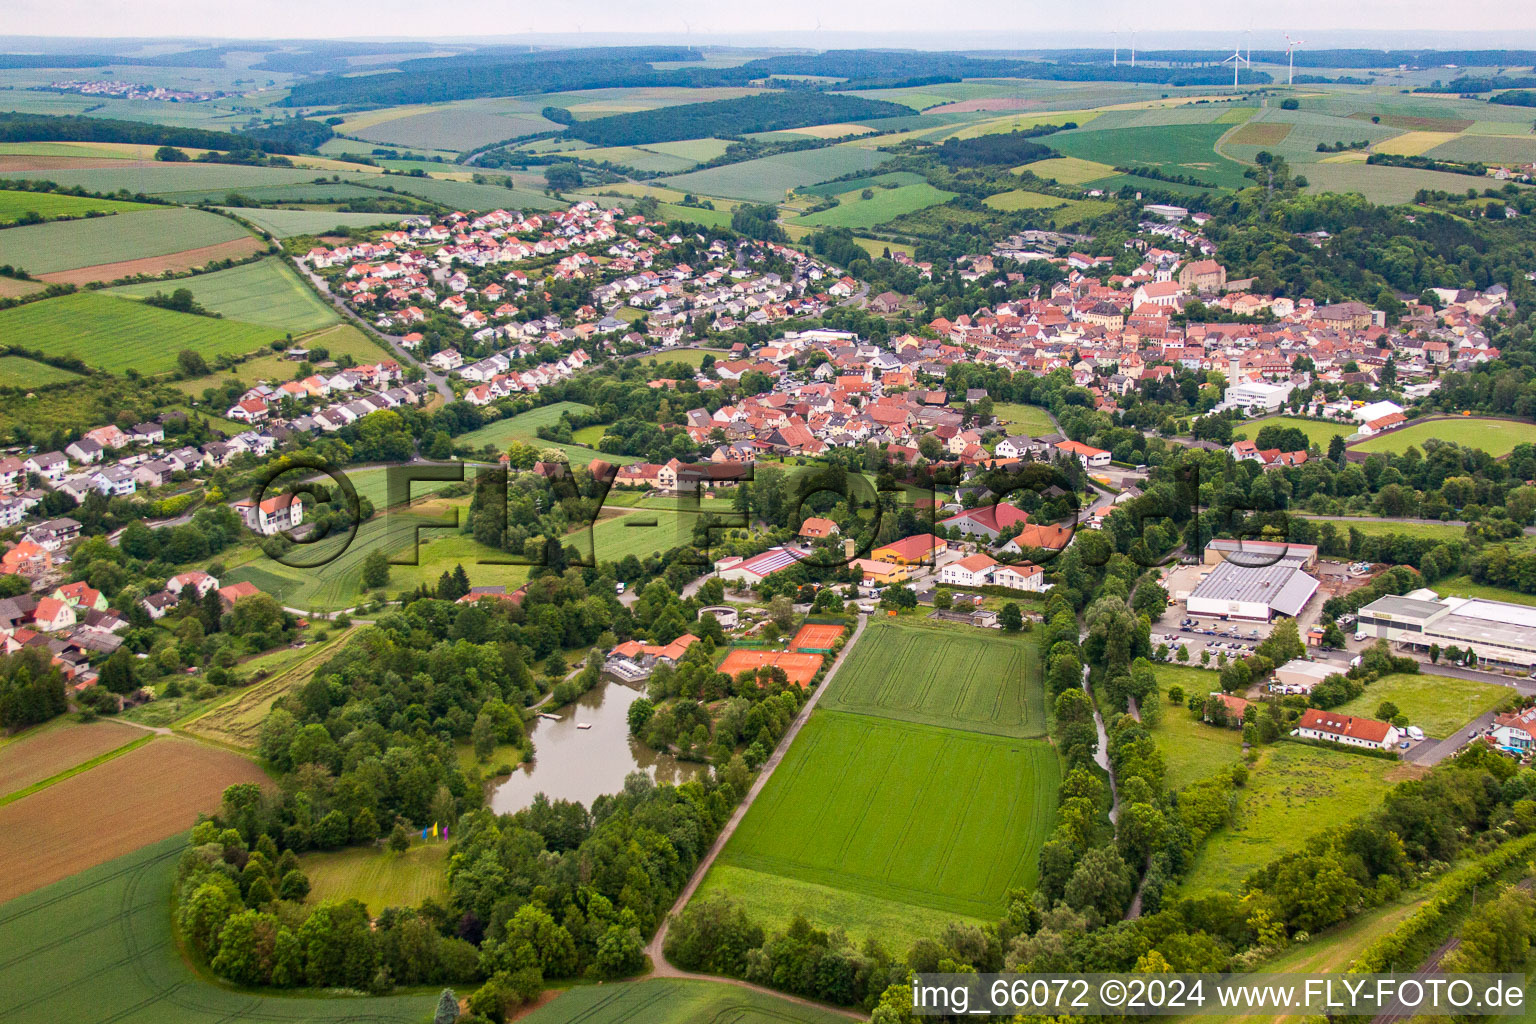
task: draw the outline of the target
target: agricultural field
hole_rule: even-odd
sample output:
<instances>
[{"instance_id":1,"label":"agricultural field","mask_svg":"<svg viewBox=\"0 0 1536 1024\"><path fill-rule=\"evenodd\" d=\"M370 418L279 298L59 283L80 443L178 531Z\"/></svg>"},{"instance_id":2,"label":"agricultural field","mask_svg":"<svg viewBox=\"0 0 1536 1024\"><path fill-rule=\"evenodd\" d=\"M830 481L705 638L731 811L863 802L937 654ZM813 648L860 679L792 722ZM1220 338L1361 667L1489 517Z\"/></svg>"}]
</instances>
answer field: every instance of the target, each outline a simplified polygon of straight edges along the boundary
<instances>
[{"instance_id":1,"label":"agricultural field","mask_svg":"<svg viewBox=\"0 0 1536 1024\"><path fill-rule=\"evenodd\" d=\"M1351 447L1351 451L1403 453L1410 446L1422 447L1427 440L1434 439L1451 442L1466 447L1479 449L1497 458L1508 455L1516 445L1536 443L1536 424L1523 421L1468 417L1423 420L1386 433L1377 435Z\"/></svg>"},{"instance_id":2,"label":"agricultural field","mask_svg":"<svg viewBox=\"0 0 1536 1024\"><path fill-rule=\"evenodd\" d=\"M914 172L901 171L878 174L848 180L827 182L822 184L804 187L796 190L798 195L810 195L825 198L850 192L858 192L866 188L895 187L924 183L926 179Z\"/></svg>"},{"instance_id":3,"label":"agricultural field","mask_svg":"<svg viewBox=\"0 0 1536 1024\"><path fill-rule=\"evenodd\" d=\"M843 666L823 699L824 708L1005 736L1043 737L1047 730L1045 698L1036 661L1036 645L1027 638L1010 637L984 630L958 630L954 627L891 621L872 621L866 628L866 635Z\"/></svg>"},{"instance_id":4,"label":"agricultural field","mask_svg":"<svg viewBox=\"0 0 1536 1024\"><path fill-rule=\"evenodd\" d=\"M464 151L491 143L552 130L561 127L539 115L537 106L530 105L528 112L498 113L465 105L453 105L404 115L355 128L356 120L343 125L342 131L373 143L450 151Z\"/></svg>"},{"instance_id":5,"label":"agricultural field","mask_svg":"<svg viewBox=\"0 0 1536 1024\"><path fill-rule=\"evenodd\" d=\"M312 183L319 174L315 169L267 167L208 163L146 163L112 160L110 166L56 166L27 170L5 170L5 177L50 180L66 187L80 186L89 192L109 194L124 190L131 194L173 197L178 193L204 193L238 191L263 186ZM364 180L375 175L343 175L343 180Z\"/></svg>"},{"instance_id":6,"label":"agricultural field","mask_svg":"<svg viewBox=\"0 0 1536 1024\"><path fill-rule=\"evenodd\" d=\"M79 374L25 357L12 355L0 356L0 388L34 388L66 383L81 379Z\"/></svg>"},{"instance_id":7,"label":"agricultural field","mask_svg":"<svg viewBox=\"0 0 1536 1024\"><path fill-rule=\"evenodd\" d=\"M1057 428L1048 411L1044 407L1017 403L995 402L993 406L993 416L1004 425L1010 434L1028 434L1033 437L1056 433Z\"/></svg>"},{"instance_id":8,"label":"agricultural field","mask_svg":"<svg viewBox=\"0 0 1536 1024\"><path fill-rule=\"evenodd\" d=\"M260 204L285 204L289 205L335 203L376 199L381 196L378 190L348 181L334 182L322 177L319 181L238 188L215 188L165 193L164 197L186 204L221 203L233 206L250 206ZM369 181L383 181L375 174Z\"/></svg>"},{"instance_id":9,"label":"agricultural field","mask_svg":"<svg viewBox=\"0 0 1536 1024\"><path fill-rule=\"evenodd\" d=\"M368 847L354 847L336 851L309 853L300 858L300 866L311 882L310 902L328 899L355 899L365 904L375 917L388 907L414 907L429 898L441 901L446 894L447 884L445 869L449 845L446 840L418 840L408 850L399 853Z\"/></svg>"},{"instance_id":10,"label":"agricultural field","mask_svg":"<svg viewBox=\"0 0 1536 1024\"><path fill-rule=\"evenodd\" d=\"M727 891L767 926L782 925L790 914L824 906L835 918L812 914L817 926L842 925L857 942L871 934L900 950L921 930L907 923L914 909L984 920L997 916L1006 889L1033 884L1040 845L1051 828L1059 768L1055 752L1045 743L921 725L867 715L817 709L727 845L699 892Z\"/></svg>"},{"instance_id":11,"label":"agricultural field","mask_svg":"<svg viewBox=\"0 0 1536 1024\"><path fill-rule=\"evenodd\" d=\"M1241 422L1234 431L1234 439L1255 440L1260 431L1269 426L1294 428L1305 434L1310 444L1317 446L1325 455L1334 436L1349 437L1354 433L1354 425L1329 423L1322 421L1282 415Z\"/></svg>"},{"instance_id":12,"label":"agricultural field","mask_svg":"<svg viewBox=\"0 0 1536 1024\"><path fill-rule=\"evenodd\" d=\"M559 402L491 423L455 439L457 445L477 450L488 444L499 450L504 450L514 441L545 448L552 448L564 452L572 465L586 465L599 458L615 465L639 461L633 457L605 454L578 446L545 441L537 437L536 430L541 426L552 426L558 422L561 412L568 408L590 409L577 403Z\"/></svg>"},{"instance_id":13,"label":"agricultural field","mask_svg":"<svg viewBox=\"0 0 1536 1024\"><path fill-rule=\"evenodd\" d=\"M279 353L267 349L222 371L215 371L204 376L177 380L171 385L193 399L200 398L205 390L232 376L252 384L263 380L282 381L293 379L302 365ZM390 353L353 323L341 323L303 337L302 343L311 349L324 348L332 360L342 355L351 355L358 363L376 362ZM199 410L199 415L209 415L206 410ZM236 424L235 432L246 429Z\"/></svg>"},{"instance_id":14,"label":"agricultural field","mask_svg":"<svg viewBox=\"0 0 1536 1024\"><path fill-rule=\"evenodd\" d=\"M1220 124L1183 123L1140 127L1100 128L1098 119L1085 127L1051 135L1045 144L1062 155L1112 165L1152 166L1166 173L1190 176L1226 188L1243 188L1247 183L1242 165L1215 152L1215 144L1231 126Z\"/></svg>"},{"instance_id":15,"label":"agricultural field","mask_svg":"<svg viewBox=\"0 0 1536 1024\"><path fill-rule=\"evenodd\" d=\"M1422 728L1429 737L1447 738L1483 713L1492 709L1513 695L1507 687L1477 681L1426 674L1394 674L1383 677L1368 685L1362 695L1335 709L1341 713L1375 719L1378 706L1385 700L1395 704L1414 726Z\"/></svg>"},{"instance_id":16,"label":"agricultural field","mask_svg":"<svg viewBox=\"0 0 1536 1024\"><path fill-rule=\"evenodd\" d=\"M205 211L177 208L155 208L103 217L12 228L0 233L0 262L22 267L35 276L45 277L58 272L174 254L249 237L245 229L234 221Z\"/></svg>"},{"instance_id":17,"label":"agricultural field","mask_svg":"<svg viewBox=\"0 0 1536 1024\"><path fill-rule=\"evenodd\" d=\"M1418 189L1426 189L1462 193L1469 187L1482 187L1484 182L1477 178L1459 174L1405 167L1371 165L1361 162L1321 162L1307 167L1305 171L1311 193L1333 192L1342 193L1358 192L1373 202L1384 206L1411 202Z\"/></svg>"},{"instance_id":18,"label":"agricultural field","mask_svg":"<svg viewBox=\"0 0 1536 1024\"><path fill-rule=\"evenodd\" d=\"M863 189L852 190L839 195L840 205L817 213L806 214L796 218L796 223L807 226L847 227L857 229L874 227L898 216L948 201L956 195L925 183L901 185L894 188L873 187L871 199L862 198Z\"/></svg>"},{"instance_id":19,"label":"agricultural field","mask_svg":"<svg viewBox=\"0 0 1536 1024\"><path fill-rule=\"evenodd\" d=\"M1058 157L1035 162L1013 169L1017 171L1027 170L1042 178L1052 179L1062 184L1085 184L1113 174L1113 165L1105 164L1073 157Z\"/></svg>"},{"instance_id":20,"label":"agricultural field","mask_svg":"<svg viewBox=\"0 0 1536 1024\"><path fill-rule=\"evenodd\" d=\"M1204 695L1219 689L1219 673L1205 669L1184 667L1174 664L1157 664L1156 673L1163 703L1162 716L1158 726L1149 731L1165 759L1167 767L1166 778L1168 788L1175 790L1212 775L1241 758L1241 730L1214 727L1203 722L1183 704L1175 705L1168 697L1168 690L1175 685L1183 688L1185 699L1194 694Z\"/></svg>"},{"instance_id":21,"label":"agricultural field","mask_svg":"<svg viewBox=\"0 0 1536 1024\"><path fill-rule=\"evenodd\" d=\"M1216 890L1235 891L1251 872L1282 855L1296 850L1321 828L1337 826L1373 809L1392 785L1412 769L1390 761L1295 743L1281 742L1262 749L1245 785L1239 792L1239 805L1235 822L1211 834L1178 890L1187 895Z\"/></svg>"},{"instance_id":22,"label":"agricultural field","mask_svg":"<svg viewBox=\"0 0 1536 1024\"><path fill-rule=\"evenodd\" d=\"M1520 591L1475 582L1468 576L1461 576L1441 580L1432 586L1440 597L1470 597L1536 606L1536 594L1527 594Z\"/></svg>"},{"instance_id":23,"label":"agricultural field","mask_svg":"<svg viewBox=\"0 0 1536 1024\"><path fill-rule=\"evenodd\" d=\"M291 690L306 683L326 660L355 630L340 630L324 643L313 643L296 652L286 650L279 653L295 656L284 658L277 672L240 690L235 696L185 725L186 732L223 744L254 752L259 740L261 726L273 703ZM240 669L242 675L251 670L250 664Z\"/></svg>"},{"instance_id":24,"label":"agricultural field","mask_svg":"<svg viewBox=\"0 0 1536 1024\"><path fill-rule=\"evenodd\" d=\"M536 192L524 189L509 189L494 185L430 178L395 176L387 180L387 185L395 191L457 210L470 211L487 211L500 208L542 211L564 208L567 204Z\"/></svg>"},{"instance_id":25,"label":"agricultural field","mask_svg":"<svg viewBox=\"0 0 1536 1024\"><path fill-rule=\"evenodd\" d=\"M107 293L134 298L141 298L186 287L200 305L229 319L274 328L297 335L338 323L340 314L299 279L280 256L172 282L149 282L110 289Z\"/></svg>"},{"instance_id":26,"label":"agricultural field","mask_svg":"<svg viewBox=\"0 0 1536 1024\"><path fill-rule=\"evenodd\" d=\"M1066 205L1070 201L1059 197L1022 189L1018 189L989 196L984 200L987 206L1008 212L1026 209L1055 209Z\"/></svg>"},{"instance_id":27,"label":"agricultural field","mask_svg":"<svg viewBox=\"0 0 1536 1024\"><path fill-rule=\"evenodd\" d=\"M120 373L130 368L149 375L175 369L177 354L184 349L195 350L210 360L217 356L249 353L282 336L282 332L273 328L165 310L128 299L91 292L82 292L0 310L0 336L23 348L76 357L99 369Z\"/></svg>"},{"instance_id":28,"label":"agricultural field","mask_svg":"<svg viewBox=\"0 0 1536 1024\"><path fill-rule=\"evenodd\" d=\"M599 162L606 162L629 167L642 172L665 173L677 173L689 170L701 161L654 150L652 146L612 146L586 149L580 152L581 159Z\"/></svg>"},{"instance_id":29,"label":"agricultural field","mask_svg":"<svg viewBox=\"0 0 1536 1024\"><path fill-rule=\"evenodd\" d=\"M728 983L695 979L658 978L639 981L577 986L558 992L555 997L520 1019L528 1024L755 1024L846 1024L848 1018L841 1013Z\"/></svg>"},{"instance_id":30,"label":"agricultural field","mask_svg":"<svg viewBox=\"0 0 1536 1024\"><path fill-rule=\"evenodd\" d=\"M0 969L0 1018L11 1024L49 1024L61 1020L119 1021L123 1024L216 1024L233 1019L260 1020L269 1024L416 1024L429 1019L437 992L385 997L262 995L207 983L180 955L172 933L170 906L177 859L186 845L183 835L147 846L0 906L0 947L8 951ZM184 830L193 820L189 814L179 827Z\"/></svg>"},{"instance_id":31,"label":"agricultural field","mask_svg":"<svg viewBox=\"0 0 1536 1024\"><path fill-rule=\"evenodd\" d=\"M1528 133L1522 137L1462 134L1454 137L1426 151L1425 155L1434 159L1458 161L1479 161L1487 163L1536 163L1536 138Z\"/></svg>"},{"instance_id":32,"label":"agricultural field","mask_svg":"<svg viewBox=\"0 0 1536 1024\"><path fill-rule=\"evenodd\" d=\"M759 202L775 202L783 199L787 192L800 186L825 181L856 171L871 171L887 159L885 154L847 145L839 145L813 150L781 154L661 179L661 184L695 194L744 199Z\"/></svg>"},{"instance_id":33,"label":"agricultural field","mask_svg":"<svg viewBox=\"0 0 1536 1024\"><path fill-rule=\"evenodd\" d=\"M225 787L240 782L265 782L267 778L254 762L235 754L177 737L158 737L150 743L0 807L0 861L11 866L0 878L0 903L49 884L160 839L182 833L199 813L215 810Z\"/></svg>"},{"instance_id":34,"label":"agricultural field","mask_svg":"<svg viewBox=\"0 0 1536 1024\"><path fill-rule=\"evenodd\" d=\"M693 530L697 517L695 513L663 509L651 506L625 514L600 518L591 528L589 542L587 532L583 527L568 535L564 543L573 545L583 558L592 557L596 563L620 561L631 554L641 559L692 543ZM725 513L728 522L739 522L741 516Z\"/></svg>"},{"instance_id":35,"label":"agricultural field","mask_svg":"<svg viewBox=\"0 0 1536 1024\"><path fill-rule=\"evenodd\" d=\"M15 223L24 216L34 214L46 220L84 217L91 214L112 214L156 209L148 204L20 190L0 190L0 227Z\"/></svg>"},{"instance_id":36,"label":"agricultural field","mask_svg":"<svg viewBox=\"0 0 1536 1024\"><path fill-rule=\"evenodd\" d=\"M106 720L89 723L56 720L0 744L0 800L147 736L143 731Z\"/></svg>"},{"instance_id":37,"label":"agricultural field","mask_svg":"<svg viewBox=\"0 0 1536 1024\"><path fill-rule=\"evenodd\" d=\"M715 202L716 209L711 209L667 203L661 203L658 207L658 217L670 223L692 223L715 228L728 228L731 221L731 214L725 202Z\"/></svg>"}]
</instances>

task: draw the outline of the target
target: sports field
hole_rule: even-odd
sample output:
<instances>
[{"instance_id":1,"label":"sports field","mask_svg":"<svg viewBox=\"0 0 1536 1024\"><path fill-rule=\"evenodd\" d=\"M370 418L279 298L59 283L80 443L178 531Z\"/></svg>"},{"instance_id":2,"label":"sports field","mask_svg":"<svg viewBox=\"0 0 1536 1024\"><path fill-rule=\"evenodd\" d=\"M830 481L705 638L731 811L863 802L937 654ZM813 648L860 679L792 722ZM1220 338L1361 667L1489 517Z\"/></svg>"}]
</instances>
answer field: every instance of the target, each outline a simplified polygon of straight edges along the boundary
<instances>
[{"instance_id":1,"label":"sports field","mask_svg":"<svg viewBox=\"0 0 1536 1024\"><path fill-rule=\"evenodd\" d=\"M155 209L149 204L21 190L0 190L0 226L14 223L27 214L35 214L46 220L80 217L93 213L110 214Z\"/></svg>"},{"instance_id":2,"label":"sports field","mask_svg":"<svg viewBox=\"0 0 1536 1024\"><path fill-rule=\"evenodd\" d=\"M0 262L22 267L35 275L172 254L247 237L247 230L232 220L204 211L174 207L145 209L106 217L15 227L0 233Z\"/></svg>"},{"instance_id":3,"label":"sports field","mask_svg":"<svg viewBox=\"0 0 1536 1024\"><path fill-rule=\"evenodd\" d=\"M558 992L555 998L520 1019L528 1024L847 1024L848 1018L839 1013L727 983L692 979L656 978L641 981L577 986Z\"/></svg>"},{"instance_id":4,"label":"sports field","mask_svg":"<svg viewBox=\"0 0 1536 1024\"><path fill-rule=\"evenodd\" d=\"M170 905L176 862L186 845L183 834L142 848L0 907L0 1018L11 1024L52 1024L61 1020L123 1024L211 1024L239 1020L278 1024L418 1024L430 1018L438 992L386 997L264 995L211 984L195 973L180 956L172 935Z\"/></svg>"},{"instance_id":5,"label":"sports field","mask_svg":"<svg viewBox=\"0 0 1536 1024\"><path fill-rule=\"evenodd\" d=\"M1496 457L1501 457L1510 453L1516 445L1536 443L1536 424L1522 421L1473 417L1424 420L1368 439L1352 447L1351 451L1403 453L1410 446L1422 447L1430 439L1447 441L1469 448L1476 448Z\"/></svg>"},{"instance_id":6,"label":"sports field","mask_svg":"<svg viewBox=\"0 0 1536 1024\"><path fill-rule=\"evenodd\" d=\"M778 652L747 649L734 649L729 652L719 666L719 671L733 677L743 671L754 671L765 665L782 669L789 681L803 688L809 684L824 663L824 656L818 653Z\"/></svg>"},{"instance_id":7,"label":"sports field","mask_svg":"<svg viewBox=\"0 0 1536 1024\"><path fill-rule=\"evenodd\" d=\"M1260 431L1270 426L1299 429L1307 438L1310 445L1317 445L1325 455L1334 435L1347 438L1355 432L1355 425L1351 423L1333 423L1291 416L1272 416L1240 423L1234 433L1234 437L1239 439L1256 440Z\"/></svg>"},{"instance_id":8,"label":"sports field","mask_svg":"<svg viewBox=\"0 0 1536 1024\"><path fill-rule=\"evenodd\" d=\"M1360 696L1336 709L1342 713L1374 719L1382 702L1391 701L1408 718L1409 724L1422 728L1429 737L1448 738L1483 713L1492 709L1512 696L1510 688L1472 680L1423 673L1388 675L1369 684Z\"/></svg>"},{"instance_id":9,"label":"sports field","mask_svg":"<svg viewBox=\"0 0 1536 1024\"><path fill-rule=\"evenodd\" d=\"M1007 888L1033 884L1040 845L1052 826L1059 768L1056 755L1048 744L817 709L716 862L736 872L710 873L700 893L723 888L769 924L782 924L794 910L852 902L861 909L847 916L816 919L819 925L841 924L858 940L877 933L894 948L906 949L896 938L871 929L902 918L908 907L977 919L995 918Z\"/></svg>"},{"instance_id":10,"label":"sports field","mask_svg":"<svg viewBox=\"0 0 1536 1024\"><path fill-rule=\"evenodd\" d=\"M311 882L310 903L325 899L356 899L365 904L375 916L388 907L416 907L427 897L441 901L446 894L447 884L445 873L449 842L441 839L424 841L417 839L409 849L399 853L368 847L355 847L334 851L309 853L300 858L300 866Z\"/></svg>"},{"instance_id":11,"label":"sports field","mask_svg":"<svg viewBox=\"0 0 1536 1024\"><path fill-rule=\"evenodd\" d=\"M0 862L8 866L0 876L0 903L186 829L199 813L215 810L224 788L238 782L264 782L267 778L254 762L235 754L178 737L158 737L146 744L0 807Z\"/></svg>"},{"instance_id":12,"label":"sports field","mask_svg":"<svg viewBox=\"0 0 1536 1024\"><path fill-rule=\"evenodd\" d=\"M1047 730L1045 699L1036 664L1036 646L1027 638L1009 636L993 631L878 620L867 625L865 634L823 699L823 708L1013 737L1043 737Z\"/></svg>"},{"instance_id":13,"label":"sports field","mask_svg":"<svg viewBox=\"0 0 1536 1024\"><path fill-rule=\"evenodd\" d=\"M830 651L838 640L846 631L846 627L834 624L806 623L796 634L789 646L791 650L801 651L822 652Z\"/></svg>"},{"instance_id":14,"label":"sports field","mask_svg":"<svg viewBox=\"0 0 1536 1024\"><path fill-rule=\"evenodd\" d=\"M117 373L132 368L149 375L175 369L177 354L184 349L194 350L210 360L219 355L245 355L284 335L282 331L273 328L170 311L128 299L91 292L80 292L0 311L0 336L22 348L77 357L95 368Z\"/></svg>"},{"instance_id":15,"label":"sports field","mask_svg":"<svg viewBox=\"0 0 1536 1024\"><path fill-rule=\"evenodd\" d=\"M149 282L110 289L108 293L139 298L187 287L202 306L227 318L274 328L297 335L337 323L341 319L334 307L320 298L278 256L224 270L169 282Z\"/></svg>"},{"instance_id":16,"label":"sports field","mask_svg":"<svg viewBox=\"0 0 1536 1024\"><path fill-rule=\"evenodd\" d=\"M0 387L29 388L65 383L81 379L77 373L21 356L6 355L0 357Z\"/></svg>"},{"instance_id":17,"label":"sports field","mask_svg":"<svg viewBox=\"0 0 1536 1024\"><path fill-rule=\"evenodd\" d=\"M1249 873L1278 857L1301 848L1305 841L1322 829L1338 826L1373 809L1391 786L1411 768L1389 761L1295 743L1284 742L1262 748L1245 786L1239 792L1239 804L1235 822L1212 833L1179 888L1181 895L1214 890L1236 891Z\"/></svg>"}]
</instances>

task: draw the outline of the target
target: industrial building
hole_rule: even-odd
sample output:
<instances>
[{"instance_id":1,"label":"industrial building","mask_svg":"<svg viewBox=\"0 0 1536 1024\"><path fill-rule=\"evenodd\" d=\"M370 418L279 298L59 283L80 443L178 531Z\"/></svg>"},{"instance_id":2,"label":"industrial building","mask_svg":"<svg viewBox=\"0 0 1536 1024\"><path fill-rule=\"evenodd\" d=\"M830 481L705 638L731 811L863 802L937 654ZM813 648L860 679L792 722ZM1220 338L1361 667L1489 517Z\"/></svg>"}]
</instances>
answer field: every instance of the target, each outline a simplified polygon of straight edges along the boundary
<instances>
[{"instance_id":1,"label":"industrial building","mask_svg":"<svg viewBox=\"0 0 1536 1024\"><path fill-rule=\"evenodd\" d=\"M1319 581L1301 570L1305 560L1301 555L1284 555L1268 565L1250 566L1224 560L1202 579L1186 600L1187 611L1191 615L1268 622L1277 614L1296 617L1311 599L1319 586Z\"/></svg>"},{"instance_id":2,"label":"industrial building","mask_svg":"<svg viewBox=\"0 0 1536 1024\"><path fill-rule=\"evenodd\" d=\"M1358 610L1358 630L1364 634L1423 651L1435 645L1443 649L1454 646L1473 651L1479 660L1530 668L1536 665L1536 607L1476 598L1440 598L1431 590L1421 589L1404 596L1385 596Z\"/></svg>"}]
</instances>

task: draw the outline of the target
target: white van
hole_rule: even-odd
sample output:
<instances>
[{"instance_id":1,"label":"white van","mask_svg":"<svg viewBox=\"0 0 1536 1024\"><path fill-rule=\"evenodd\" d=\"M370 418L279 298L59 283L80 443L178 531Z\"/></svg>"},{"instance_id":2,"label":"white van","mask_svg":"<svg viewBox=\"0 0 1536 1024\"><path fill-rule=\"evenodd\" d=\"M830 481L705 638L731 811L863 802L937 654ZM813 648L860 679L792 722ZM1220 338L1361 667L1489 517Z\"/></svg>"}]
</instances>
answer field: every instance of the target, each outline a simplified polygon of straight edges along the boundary
<instances>
[{"instance_id":1,"label":"white van","mask_svg":"<svg viewBox=\"0 0 1536 1024\"><path fill-rule=\"evenodd\" d=\"M1409 726L1406 731L1409 738L1414 741L1421 741L1426 737L1421 727L1413 726Z\"/></svg>"},{"instance_id":2,"label":"white van","mask_svg":"<svg viewBox=\"0 0 1536 1024\"><path fill-rule=\"evenodd\" d=\"M626 591L627 587L625 582L620 581L615 584L616 595L623 595Z\"/></svg>"},{"instance_id":3,"label":"white van","mask_svg":"<svg viewBox=\"0 0 1536 1024\"><path fill-rule=\"evenodd\" d=\"M1362 631L1357 631L1354 635L1354 640L1358 642L1363 641L1367 639L1367 634Z\"/></svg>"}]
</instances>

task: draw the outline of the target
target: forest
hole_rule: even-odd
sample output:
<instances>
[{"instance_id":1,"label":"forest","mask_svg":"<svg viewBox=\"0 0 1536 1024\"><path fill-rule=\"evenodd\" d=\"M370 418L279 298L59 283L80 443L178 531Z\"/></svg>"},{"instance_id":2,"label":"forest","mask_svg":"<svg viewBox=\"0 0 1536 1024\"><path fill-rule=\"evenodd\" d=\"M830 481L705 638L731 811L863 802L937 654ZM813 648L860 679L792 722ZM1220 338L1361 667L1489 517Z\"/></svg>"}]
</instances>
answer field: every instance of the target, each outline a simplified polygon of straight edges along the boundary
<instances>
[{"instance_id":1,"label":"forest","mask_svg":"<svg viewBox=\"0 0 1536 1024\"><path fill-rule=\"evenodd\" d=\"M202 129L79 115L52 115L10 112L0 114L0 142L44 141L79 141L124 143L233 151L250 150L289 155L313 151L321 128L329 138L330 128L307 121L288 122L246 133L229 133Z\"/></svg>"}]
</instances>

